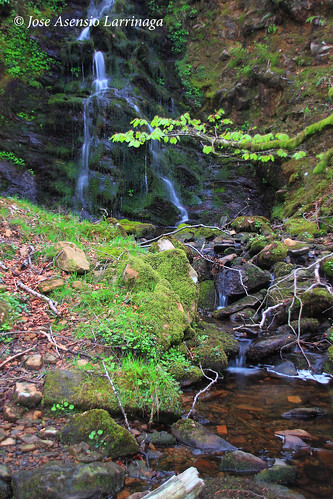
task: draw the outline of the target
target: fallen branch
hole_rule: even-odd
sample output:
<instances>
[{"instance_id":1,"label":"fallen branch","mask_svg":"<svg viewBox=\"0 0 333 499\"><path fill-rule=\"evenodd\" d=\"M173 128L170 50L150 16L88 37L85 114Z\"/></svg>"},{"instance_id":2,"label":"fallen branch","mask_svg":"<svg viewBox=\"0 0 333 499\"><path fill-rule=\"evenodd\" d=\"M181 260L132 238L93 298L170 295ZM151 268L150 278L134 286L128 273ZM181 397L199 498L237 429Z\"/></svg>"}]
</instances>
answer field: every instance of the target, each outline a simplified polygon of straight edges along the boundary
<instances>
[{"instance_id":1,"label":"fallen branch","mask_svg":"<svg viewBox=\"0 0 333 499\"><path fill-rule=\"evenodd\" d=\"M198 497L205 485L203 480L199 478L197 469L193 467L190 467L182 473L177 476L172 477L158 488L144 496L145 499L168 499L173 497L177 499L193 499Z\"/></svg>"},{"instance_id":2,"label":"fallen branch","mask_svg":"<svg viewBox=\"0 0 333 499\"><path fill-rule=\"evenodd\" d=\"M183 227L177 229L171 232L162 234L156 237L149 240L145 241L140 244L141 246L145 246L160 239L161 238L176 234L177 233L186 229L200 228L201 227L209 229L213 229L221 231L226 232L225 229L219 227L213 226L209 226L202 224L199 224L195 225L187 225Z\"/></svg>"},{"instance_id":3,"label":"fallen branch","mask_svg":"<svg viewBox=\"0 0 333 499\"><path fill-rule=\"evenodd\" d=\"M60 316L60 314L56 308L55 303L51 299L40 293L30 288L17 279L16 281L16 285L28 293L39 298L47 303L52 311L55 315Z\"/></svg>"},{"instance_id":4,"label":"fallen branch","mask_svg":"<svg viewBox=\"0 0 333 499\"><path fill-rule=\"evenodd\" d=\"M32 350L37 346L35 344L34 346L24 351L7 358L7 359L0 364L0 368L2 368L4 365L18 357L19 357L27 353Z\"/></svg>"},{"instance_id":5,"label":"fallen branch","mask_svg":"<svg viewBox=\"0 0 333 499\"><path fill-rule=\"evenodd\" d=\"M125 422L125 424L129 432L133 435L132 431L128 422L127 416L125 411L123 407L120 399L116 389L113 382L105 365L104 361L103 359L102 364L104 369L107 377L109 381L113 391L116 397L119 407L120 408L124 418Z\"/></svg>"},{"instance_id":6,"label":"fallen branch","mask_svg":"<svg viewBox=\"0 0 333 499\"><path fill-rule=\"evenodd\" d=\"M203 389L198 392L195 396L190 410L184 419L188 419L193 412L195 407L195 405L200 395L201 395L210 389L211 386L217 382L219 376L217 372L210 369L207 370L210 371L214 373L215 375L215 379L211 378L205 374L202 368L201 364L200 363L200 368L202 373L205 378L210 380L210 383Z\"/></svg>"}]
</instances>

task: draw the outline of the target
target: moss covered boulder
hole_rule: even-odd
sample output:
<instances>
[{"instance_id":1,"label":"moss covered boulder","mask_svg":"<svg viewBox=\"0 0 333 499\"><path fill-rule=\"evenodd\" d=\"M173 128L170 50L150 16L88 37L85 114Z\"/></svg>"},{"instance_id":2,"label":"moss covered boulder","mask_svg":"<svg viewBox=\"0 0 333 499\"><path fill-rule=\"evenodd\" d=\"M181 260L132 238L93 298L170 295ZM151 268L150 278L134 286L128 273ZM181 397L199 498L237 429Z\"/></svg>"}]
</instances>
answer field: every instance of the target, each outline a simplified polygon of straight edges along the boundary
<instances>
[{"instance_id":1,"label":"moss covered boulder","mask_svg":"<svg viewBox=\"0 0 333 499\"><path fill-rule=\"evenodd\" d=\"M304 293L303 293L301 297L303 305L303 309L304 315L310 317L314 317L323 315L331 317L333 316L333 296L327 289L321 288L314 288Z\"/></svg>"},{"instance_id":2,"label":"moss covered boulder","mask_svg":"<svg viewBox=\"0 0 333 499\"><path fill-rule=\"evenodd\" d=\"M199 309L211 309L215 308L217 299L214 281L210 280L204 280L206 281L202 281L199 285L199 296L198 305Z\"/></svg>"},{"instance_id":3,"label":"moss covered boulder","mask_svg":"<svg viewBox=\"0 0 333 499\"><path fill-rule=\"evenodd\" d=\"M272 467L261 471L256 475L255 480L261 482L267 482L280 484L285 485L291 484L295 482L297 473L295 466L285 465L276 465Z\"/></svg>"},{"instance_id":4,"label":"moss covered boulder","mask_svg":"<svg viewBox=\"0 0 333 499\"><path fill-rule=\"evenodd\" d=\"M181 410L180 389L177 382L159 366L152 367L143 363L141 366L135 365L132 370L129 366L126 371L118 370L111 374L118 390L124 408L128 415L134 416L147 417L153 414L154 418L167 420L179 418ZM67 401L76 408L85 410L95 408L107 410L112 415L121 415L118 403L109 382L105 377L92 375L81 371L53 370L46 373L44 389L44 405L51 406L55 403Z\"/></svg>"},{"instance_id":5,"label":"moss covered boulder","mask_svg":"<svg viewBox=\"0 0 333 499\"><path fill-rule=\"evenodd\" d=\"M325 259L321 264L321 269L324 274L331 280L333 279L333 257L332 257Z\"/></svg>"},{"instance_id":6,"label":"moss covered boulder","mask_svg":"<svg viewBox=\"0 0 333 499\"><path fill-rule=\"evenodd\" d=\"M260 235L259 235L250 239L247 245L247 249L248 249L251 256L258 254L261 250L265 248L271 241L271 238L266 236Z\"/></svg>"},{"instance_id":7,"label":"moss covered boulder","mask_svg":"<svg viewBox=\"0 0 333 499\"><path fill-rule=\"evenodd\" d=\"M149 223L145 223L141 222L131 221L127 219L123 219L118 222L128 235L132 235L137 238L148 237L153 237L156 233L156 227Z\"/></svg>"},{"instance_id":8,"label":"moss covered boulder","mask_svg":"<svg viewBox=\"0 0 333 499\"><path fill-rule=\"evenodd\" d=\"M282 262L287 256L288 251L288 247L284 243L278 242L273 242L267 246L258 253L256 257L256 261L257 265L263 269L268 269L278 262Z\"/></svg>"},{"instance_id":9,"label":"moss covered boulder","mask_svg":"<svg viewBox=\"0 0 333 499\"><path fill-rule=\"evenodd\" d=\"M83 442L89 443L93 449L97 449L102 452L106 456L113 458L123 457L129 455L136 454L139 450L138 444L133 436L128 430L120 426L112 419L107 411L99 409L94 409L83 413L72 416L64 427L61 432L61 441L67 444L73 444Z\"/></svg>"},{"instance_id":10,"label":"moss covered boulder","mask_svg":"<svg viewBox=\"0 0 333 499\"><path fill-rule=\"evenodd\" d=\"M219 309L213 312L213 317L217 318L222 320L228 318L229 316L249 307L254 307L260 304L264 297L264 293L260 292L255 294L247 296L235 302L229 306Z\"/></svg>"},{"instance_id":11,"label":"moss covered boulder","mask_svg":"<svg viewBox=\"0 0 333 499\"><path fill-rule=\"evenodd\" d=\"M192 349L192 353L194 357L194 362L202 365L203 368L212 369L220 373L227 368L228 362L228 358L236 355L239 350L239 342L229 333L224 331L212 324L202 323L197 331L198 342L197 346Z\"/></svg>"},{"instance_id":12,"label":"moss covered boulder","mask_svg":"<svg viewBox=\"0 0 333 499\"><path fill-rule=\"evenodd\" d=\"M311 222L306 220L302 217L303 218L289 218L285 223L285 228L288 233L293 236L301 237L316 237L322 235L325 231L317 226L316 222Z\"/></svg>"},{"instance_id":13,"label":"moss covered boulder","mask_svg":"<svg viewBox=\"0 0 333 499\"><path fill-rule=\"evenodd\" d=\"M136 291L147 292L144 298L140 303L139 310L153 326L156 333L156 339L165 348L182 341L185 331L195 318L197 309L198 291L198 276L189 263L185 253L179 249L173 249L154 254L147 254L137 257L133 257L128 261L120 279L128 288Z\"/></svg>"},{"instance_id":14,"label":"moss covered boulder","mask_svg":"<svg viewBox=\"0 0 333 499\"><path fill-rule=\"evenodd\" d=\"M263 469L267 468L267 463L253 454L244 452L239 450L235 450L235 451L228 453L221 458L220 467L220 471L231 471L235 473L257 473Z\"/></svg>"},{"instance_id":15,"label":"moss covered boulder","mask_svg":"<svg viewBox=\"0 0 333 499\"><path fill-rule=\"evenodd\" d=\"M103 463L77 464L67 463L63 464L59 461L52 461L40 468L20 471L14 474L12 480L13 491L15 499L67 499L80 498L89 499L107 497L114 499L123 487L125 475L125 469L112 462Z\"/></svg>"},{"instance_id":16,"label":"moss covered boulder","mask_svg":"<svg viewBox=\"0 0 333 499\"><path fill-rule=\"evenodd\" d=\"M176 439L182 443L201 450L215 452L222 452L235 450L236 448L228 442L220 437L212 433L201 424L191 419L182 419L173 424L171 428L171 432Z\"/></svg>"},{"instance_id":17,"label":"moss covered boulder","mask_svg":"<svg viewBox=\"0 0 333 499\"><path fill-rule=\"evenodd\" d=\"M269 220L264 217L260 216L242 216L236 218L232 223L232 228L239 232L252 232L260 234L270 234L273 232L270 226Z\"/></svg>"},{"instance_id":18,"label":"moss covered boulder","mask_svg":"<svg viewBox=\"0 0 333 499\"><path fill-rule=\"evenodd\" d=\"M290 334L278 335L274 335L267 337L260 338L254 341L255 342L251 345L246 354L247 358L250 362L259 362L263 360L272 355L279 353L282 347L284 348L284 352L288 350L288 344L291 348L291 345L295 343L295 337L291 332Z\"/></svg>"}]
</instances>

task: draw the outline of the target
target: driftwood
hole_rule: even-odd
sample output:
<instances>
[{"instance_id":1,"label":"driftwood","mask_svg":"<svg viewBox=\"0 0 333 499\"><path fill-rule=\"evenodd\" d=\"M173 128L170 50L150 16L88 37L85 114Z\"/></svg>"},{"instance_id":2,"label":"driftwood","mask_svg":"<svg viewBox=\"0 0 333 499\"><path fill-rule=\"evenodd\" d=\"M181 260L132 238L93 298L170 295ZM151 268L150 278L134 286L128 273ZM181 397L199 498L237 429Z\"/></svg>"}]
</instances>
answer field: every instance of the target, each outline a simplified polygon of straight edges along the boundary
<instances>
[{"instance_id":1,"label":"driftwood","mask_svg":"<svg viewBox=\"0 0 333 499\"><path fill-rule=\"evenodd\" d=\"M16 283L17 287L21 288L22 289L28 293L39 298L44 301L48 304L53 313L58 316L60 315L57 309L56 310L55 302L54 302L49 298L42 294L30 288L21 282L22 281L17 280Z\"/></svg>"},{"instance_id":2,"label":"driftwood","mask_svg":"<svg viewBox=\"0 0 333 499\"><path fill-rule=\"evenodd\" d=\"M176 499L193 499L197 497L204 487L204 481L199 478L197 469L193 467L190 467L182 473L169 479L169 480L153 491L143 497L146 499L167 499L171 498Z\"/></svg>"}]
</instances>

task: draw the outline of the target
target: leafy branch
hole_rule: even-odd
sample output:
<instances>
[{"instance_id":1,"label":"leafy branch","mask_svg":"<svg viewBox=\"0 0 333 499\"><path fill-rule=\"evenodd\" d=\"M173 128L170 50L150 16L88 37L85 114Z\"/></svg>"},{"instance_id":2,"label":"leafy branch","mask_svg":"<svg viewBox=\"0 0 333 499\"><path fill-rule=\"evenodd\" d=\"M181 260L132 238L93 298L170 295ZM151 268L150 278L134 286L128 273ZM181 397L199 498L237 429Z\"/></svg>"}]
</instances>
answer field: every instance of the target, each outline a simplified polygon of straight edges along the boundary
<instances>
[{"instance_id":1,"label":"leafy branch","mask_svg":"<svg viewBox=\"0 0 333 499\"><path fill-rule=\"evenodd\" d=\"M306 156L306 152L298 149L300 145L313 135L320 132L326 128L333 126L333 114L309 126L291 138L285 133L272 133L264 134L254 133L250 134L238 129L231 130L232 121L227 118L223 118L224 112L222 108L217 112L209 116L206 123L198 119L192 119L188 112L176 119L155 116L150 122L145 119L137 118L130 123L135 130L131 129L124 133L116 133L109 139L115 142L125 142L130 147L138 148L151 140L156 140L163 143L176 145L183 137L193 138L201 145L203 153L238 159L263 162L274 161L278 158L282 159L287 158L300 159ZM333 156L333 148L320 155L320 161L314 170L315 173L321 173ZM256 127L251 128L253 132Z\"/></svg>"}]
</instances>

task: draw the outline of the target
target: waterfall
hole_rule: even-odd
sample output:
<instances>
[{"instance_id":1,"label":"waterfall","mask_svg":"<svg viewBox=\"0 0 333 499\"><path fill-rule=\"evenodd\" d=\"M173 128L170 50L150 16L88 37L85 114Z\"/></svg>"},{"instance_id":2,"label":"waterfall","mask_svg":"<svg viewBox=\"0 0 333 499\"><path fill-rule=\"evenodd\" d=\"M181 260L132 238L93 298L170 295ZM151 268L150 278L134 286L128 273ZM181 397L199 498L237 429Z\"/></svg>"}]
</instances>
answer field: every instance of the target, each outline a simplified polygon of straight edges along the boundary
<instances>
[{"instance_id":1,"label":"waterfall","mask_svg":"<svg viewBox=\"0 0 333 499\"><path fill-rule=\"evenodd\" d=\"M97 20L103 17L108 13L112 11L115 0L102 0L96 7L94 0L92 0L89 6L87 13L87 17L90 18L90 25L93 25L95 20ZM90 39L90 26L83 28L77 40L80 41L86 41Z\"/></svg>"},{"instance_id":2,"label":"waterfall","mask_svg":"<svg viewBox=\"0 0 333 499\"><path fill-rule=\"evenodd\" d=\"M88 187L89 183L89 155L90 147L92 139L90 134L91 116L91 99L90 97L84 100L84 140L82 148L81 157L81 165L79 174L77 182L76 196L82 208L87 209L88 207L86 201L86 191Z\"/></svg>"},{"instance_id":3,"label":"waterfall","mask_svg":"<svg viewBox=\"0 0 333 499\"><path fill-rule=\"evenodd\" d=\"M217 309L220 309L226 307L228 303L228 296L225 287L225 274L226 272L227 271L223 270L218 274L217 278L216 285L218 293L218 305Z\"/></svg>"},{"instance_id":4,"label":"waterfall","mask_svg":"<svg viewBox=\"0 0 333 499\"><path fill-rule=\"evenodd\" d=\"M161 179L165 184L170 196L170 200L175 207L180 211L181 215L181 219L178 224L181 224L187 221L188 221L188 213L186 209L182 206L174 188L174 186L170 180L168 178L164 177L160 177Z\"/></svg>"},{"instance_id":5,"label":"waterfall","mask_svg":"<svg viewBox=\"0 0 333 499\"><path fill-rule=\"evenodd\" d=\"M102 92L108 88L108 80L106 75L105 64L104 54L100 51L96 51L94 54L93 62L93 66L96 74L96 78L93 83L93 89L95 89L97 94Z\"/></svg>"}]
</instances>

